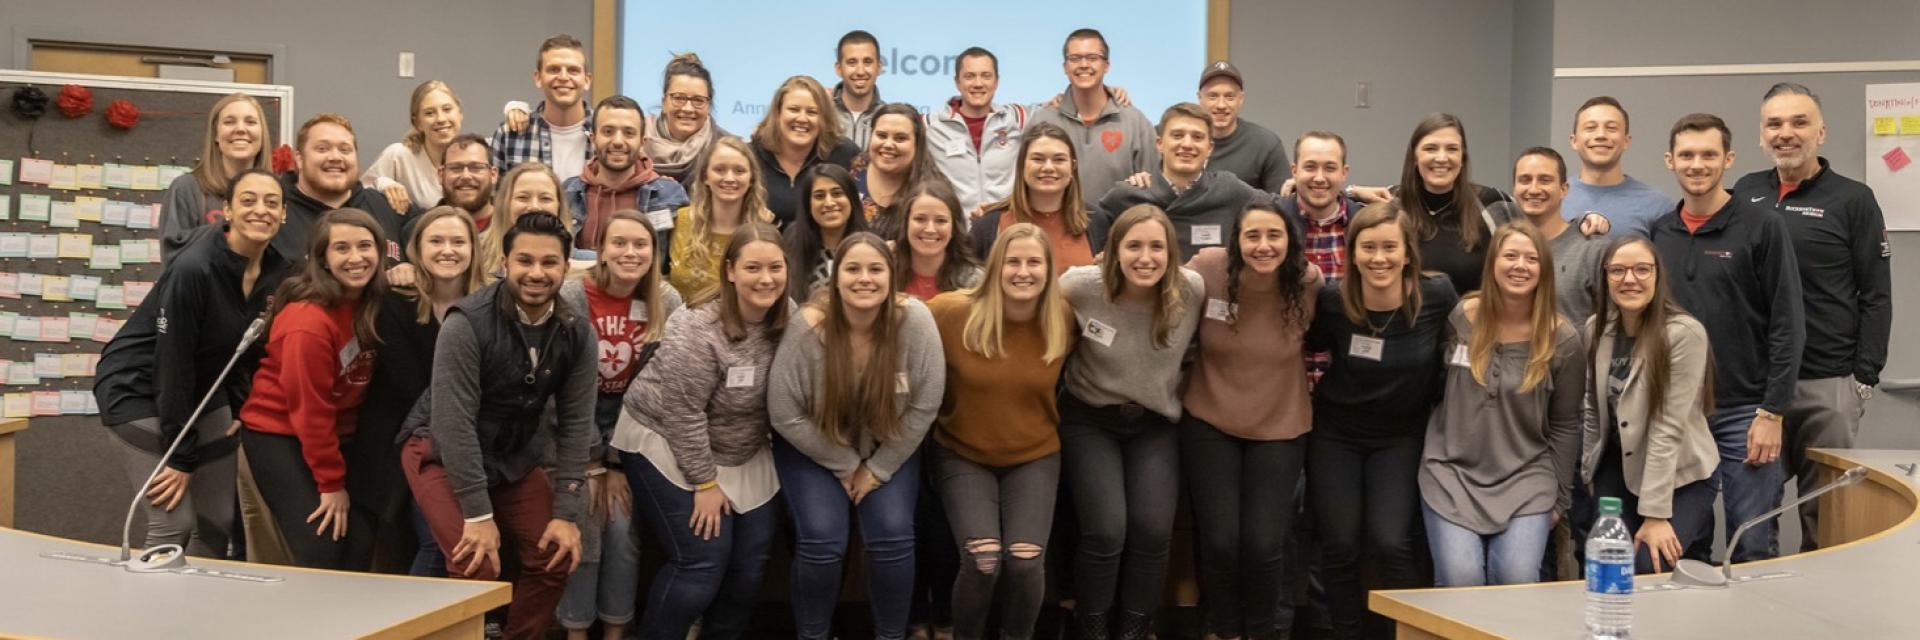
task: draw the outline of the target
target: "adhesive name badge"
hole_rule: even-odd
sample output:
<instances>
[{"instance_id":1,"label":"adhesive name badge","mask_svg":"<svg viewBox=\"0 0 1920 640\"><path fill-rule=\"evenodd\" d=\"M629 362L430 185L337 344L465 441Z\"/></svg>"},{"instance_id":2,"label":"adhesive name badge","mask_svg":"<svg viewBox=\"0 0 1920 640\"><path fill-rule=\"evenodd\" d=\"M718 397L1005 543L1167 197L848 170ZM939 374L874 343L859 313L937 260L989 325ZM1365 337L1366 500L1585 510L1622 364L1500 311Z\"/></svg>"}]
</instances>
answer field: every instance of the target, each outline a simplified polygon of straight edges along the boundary
<instances>
[{"instance_id":1,"label":"adhesive name badge","mask_svg":"<svg viewBox=\"0 0 1920 640\"><path fill-rule=\"evenodd\" d=\"M1104 346L1111 347L1117 331L1115 328L1096 319L1088 318L1084 330L1084 335L1090 339Z\"/></svg>"},{"instance_id":2,"label":"adhesive name badge","mask_svg":"<svg viewBox=\"0 0 1920 640\"><path fill-rule=\"evenodd\" d=\"M646 320L646 308L643 302L637 298L630 301L629 316L629 320L636 322Z\"/></svg>"},{"instance_id":3,"label":"adhesive name badge","mask_svg":"<svg viewBox=\"0 0 1920 640\"><path fill-rule=\"evenodd\" d=\"M1358 335L1354 335L1351 340L1349 355L1355 357L1377 362L1382 360L1384 349L1384 340L1377 337Z\"/></svg>"},{"instance_id":4,"label":"adhesive name badge","mask_svg":"<svg viewBox=\"0 0 1920 640\"><path fill-rule=\"evenodd\" d=\"M1455 366L1470 367L1471 365L1466 344L1461 343L1453 346L1449 358L1448 363Z\"/></svg>"},{"instance_id":5,"label":"adhesive name badge","mask_svg":"<svg viewBox=\"0 0 1920 640\"><path fill-rule=\"evenodd\" d=\"M657 232L673 229L674 223L674 212L670 209L657 209L644 213Z\"/></svg>"},{"instance_id":6,"label":"adhesive name badge","mask_svg":"<svg viewBox=\"0 0 1920 640\"><path fill-rule=\"evenodd\" d=\"M1208 298L1204 315L1208 319L1220 321L1228 321L1231 310L1238 305L1230 305L1224 300L1213 298Z\"/></svg>"},{"instance_id":7,"label":"adhesive name badge","mask_svg":"<svg viewBox=\"0 0 1920 640\"><path fill-rule=\"evenodd\" d=\"M1191 227L1191 243L1197 246L1204 245L1208 246L1221 244L1221 225L1195 225Z\"/></svg>"},{"instance_id":8,"label":"adhesive name badge","mask_svg":"<svg viewBox=\"0 0 1920 640\"><path fill-rule=\"evenodd\" d=\"M905 394L910 393L911 386L907 372L900 372L897 374L896 393L901 394Z\"/></svg>"},{"instance_id":9,"label":"adhesive name badge","mask_svg":"<svg viewBox=\"0 0 1920 640\"><path fill-rule=\"evenodd\" d=\"M754 385L756 372L754 366L733 366L728 369L726 384L727 388L737 388L750 387Z\"/></svg>"}]
</instances>

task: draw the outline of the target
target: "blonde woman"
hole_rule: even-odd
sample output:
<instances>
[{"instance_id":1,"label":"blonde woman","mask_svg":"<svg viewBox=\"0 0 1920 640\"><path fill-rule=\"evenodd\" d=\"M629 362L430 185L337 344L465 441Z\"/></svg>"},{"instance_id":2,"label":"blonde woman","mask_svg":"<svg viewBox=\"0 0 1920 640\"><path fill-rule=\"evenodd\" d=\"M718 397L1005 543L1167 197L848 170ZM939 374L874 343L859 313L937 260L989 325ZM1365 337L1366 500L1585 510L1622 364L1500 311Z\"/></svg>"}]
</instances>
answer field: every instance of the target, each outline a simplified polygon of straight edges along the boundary
<instances>
[{"instance_id":1,"label":"blonde woman","mask_svg":"<svg viewBox=\"0 0 1920 640\"><path fill-rule=\"evenodd\" d=\"M565 199L561 197L560 182L549 166L531 160L515 167L502 176L496 189L494 204L497 219L490 221L481 238L478 259L483 264L483 273L495 276L503 272L504 264L503 240L507 232L524 212L543 211L556 215L571 233L571 218Z\"/></svg>"},{"instance_id":2,"label":"blonde woman","mask_svg":"<svg viewBox=\"0 0 1920 640\"><path fill-rule=\"evenodd\" d=\"M382 191L395 211L406 211L412 203L424 208L438 205L444 195L437 171L452 140L461 134L463 115L458 97L448 85L438 80L430 80L417 86L411 96L409 110L410 128L401 142L388 145L362 173L361 180L364 185Z\"/></svg>"},{"instance_id":3,"label":"blonde woman","mask_svg":"<svg viewBox=\"0 0 1920 640\"><path fill-rule=\"evenodd\" d=\"M199 226L219 223L227 219L224 211L230 181L250 169L270 170L272 143L264 112L257 100L246 94L236 93L220 98L209 111L206 131L200 151L200 161L192 171L177 178L171 183L163 200L160 226L163 237L183 243L186 231Z\"/></svg>"},{"instance_id":4,"label":"blonde woman","mask_svg":"<svg viewBox=\"0 0 1920 640\"><path fill-rule=\"evenodd\" d=\"M727 135L714 141L694 165L689 204L676 212L669 250L663 253L663 268L668 274L668 281L684 299L693 299L718 287L721 271L722 256L735 230L751 223L774 223L774 216L767 208L761 168L754 160L754 153L745 140Z\"/></svg>"},{"instance_id":5,"label":"blonde woman","mask_svg":"<svg viewBox=\"0 0 1920 640\"><path fill-rule=\"evenodd\" d=\"M860 152L859 146L845 137L827 91L818 81L808 76L798 75L784 81L772 98L765 116L755 129L751 139L756 159L767 172L763 179L768 205L781 227L791 223L802 211L809 185L797 182L804 171L822 163L849 168Z\"/></svg>"}]
</instances>

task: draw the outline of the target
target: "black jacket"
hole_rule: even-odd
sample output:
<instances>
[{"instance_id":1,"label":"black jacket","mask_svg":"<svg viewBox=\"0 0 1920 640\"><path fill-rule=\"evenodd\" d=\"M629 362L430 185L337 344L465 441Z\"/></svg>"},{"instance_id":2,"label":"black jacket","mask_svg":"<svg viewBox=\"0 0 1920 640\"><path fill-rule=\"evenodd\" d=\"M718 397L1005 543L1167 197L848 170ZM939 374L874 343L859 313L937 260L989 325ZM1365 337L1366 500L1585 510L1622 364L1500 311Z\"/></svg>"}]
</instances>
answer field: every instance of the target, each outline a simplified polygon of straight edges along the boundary
<instances>
[{"instance_id":1,"label":"black jacket","mask_svg":"<svg viewBox=\"0 0 1920 640\"><path fill-rule=\"evenodd\" d=\"M430 382L434 353L440 322L430 316L427 324L418 322L415 298L409 293L390 288L381 302L374 329L380 340L380 354L359 410L354 446L349 451L348 468L356 471L347 475L348 490L356 504L367 504L386 521L398 521L408 495L398 456L402 427L415 404L424 398Z\"/></svg>"},{"instance_id":2,"label":"black jacket","mask_svg":"<svg viewBox=\"0 0 1920 640\"><path fill-rule=\"evenodd\" d=\"M201 226L186 236L184 246L173 256L150 292L104 349L97 367L94 392L106 426L157 416L163 440L169 442L179 433L228 361L249 324L265 312L270 296L290 272L289 263L271 244L263 255L261 270L250 293L241 290L249 259L230 250L226 241L227 224ZM222 384L224 391L214 402L223 402L237 416L264 350L264 334L235 365ZM190 430L168 465L184 472L192 472L200 461L196 435Z\"/></svg>"},{"instance_id":3,"label":"black jacket","mask_svg":"<svg viewBox=\"0 0 1920 640\"><path fill-rule=\"evenodd\" d=\"M1706 327L1715 360L1713 399L1718 407L1756 404L1773 413L1783 414L1792 402L1805 339L1800 279L1786 225L1779 216L1737 197L1728 202L1695 232L1689 232L1677 208L1652 222L1650 230L1674 299Z\"/></svg>"},{"instance_id":4,"label":"black jacket","mask_svg":"<svg viewBox=\"0 0 1920 640\"><path fill-rule=\"evenodd\" d=\"M331 207L298 190L298 173L290 172L281 175L286 215L285 222L273 241L273 245L292 262L297 263L305 259L315 223L327 212L340 208L354 208L366 211L380 224L387 237L388 244L382 251L389 265L404 259L400 247L404 241L405 222L417 218L420 211L417 204L410 205L406 212L395 212L381 192L366 187L357 180L353 182L348 200L339 207Z\"/></svg>"},{"instance_id":5,"label":"black jacket","mask_svg":"<svg viewBox=\"0 0 1920 640\"><path fill-rule=\"evenodd\" d=\"M1805 308L1805 347L1799 373L1801 379L1819 379L1852 375L1862 384L1876 385L1887 360L1892 316L1890 269L1891 250L1882 212L1870 187L1832 172L1825 158L1819 158L1820 171L1782 198L1778 173L1771 169L1742 176L1734 188L1735 199L1754 207L1769 204L1786 225L1799 269Z\"/></svg>"},{"instance_id":6,"label":"black jacket","mask_svg":"<svg viewBox=\"0 0 1920 640\"><path fill-rule=\"evenodd\" d=\"M785 173L777 158L764 142L756 138L751 145L765 191L767 207L774 214L776 225L783 229L805 210L804 203L809 186L797 184L799 173L790 176ZM823 162L849 168L860 153L860 148L850 141L843 139L823 158L816 154L810 155L801 171ZM850 199L857 198L858 194L847 194Z\"/></svg>"},{"instance_id":7,"label":"black jacket","mask_svg":"<svg viewBox=\"0 0 1920 640\"><path fill-rule=\"evenodd\" d=\"M1090 220L1088 236L1095 255L1103 251L1110 226L1126 210L1141 203L1159 206L1168 216L1174 227L1173 234L1180 249L1181 263L1192 257L1200 247L1225 246L1238 215L1257 191L1232 174L1216 171L1203 171L1184 191L1176 192L1170 183L1156 171L1152 176L1150 186L1144 189L1124 184L1115 186L1098 201L1095 213Z\"/></svg>"}]
</instances>

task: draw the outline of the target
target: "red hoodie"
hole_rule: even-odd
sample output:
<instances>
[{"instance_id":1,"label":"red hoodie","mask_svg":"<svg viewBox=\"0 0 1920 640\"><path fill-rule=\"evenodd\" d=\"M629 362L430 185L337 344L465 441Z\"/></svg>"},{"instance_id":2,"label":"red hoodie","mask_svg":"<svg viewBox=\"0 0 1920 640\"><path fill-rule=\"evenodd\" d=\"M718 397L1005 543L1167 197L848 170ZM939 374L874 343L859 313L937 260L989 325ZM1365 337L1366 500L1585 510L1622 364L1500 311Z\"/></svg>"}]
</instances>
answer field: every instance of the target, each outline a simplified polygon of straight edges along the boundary
<instances>
[{"instance_id":1,"label":"red hoodie","mask_svg":"<svg viewBox=\"0 0 1920 640\"><path fill-rule=\"evenodd\" d=\"M265 356L255 376L252 391L239 416L246 428L265 433L296 436L301 444L302 454L321 494L344 490L345 463L339 447L340 438L354 433L357 413L374 366L375 350L362 348L354 334L353 321L357 305L348 303L328 308L306 302L290 303L273 317Z\"/></svg>"},{"instance_id":2,"label":"red hoodie","mask_svg":"<svg viewBox=\"0 0 1920 640\"><path fill-rule=\"evenodd\" d=\"M599 184L596 180L599 174L604 171L598 162L589 162L579 179L585 184L584 201L586 208L585 223L578 231L576 247L598 251L604 228L615 211L636 208L638 191L641 187L661 177L653 167L652 160L641 154L636 161L633 172L619 184L610 187Z\"/></svg>"}]
</instances>

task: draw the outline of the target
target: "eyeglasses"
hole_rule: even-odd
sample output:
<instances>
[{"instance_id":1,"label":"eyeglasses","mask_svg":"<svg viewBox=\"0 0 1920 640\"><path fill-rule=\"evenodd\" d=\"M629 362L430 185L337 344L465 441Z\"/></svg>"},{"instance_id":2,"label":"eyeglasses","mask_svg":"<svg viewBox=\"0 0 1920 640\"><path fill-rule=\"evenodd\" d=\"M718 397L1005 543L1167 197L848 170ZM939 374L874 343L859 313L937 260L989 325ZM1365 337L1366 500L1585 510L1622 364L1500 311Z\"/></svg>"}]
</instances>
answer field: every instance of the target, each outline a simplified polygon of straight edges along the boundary
<instances>
[{"instance_id":1,"label":"eyeglasses","mask_svg":"<svg viewBox=\"0 0 1920 640\"><path fill-rule=\"evenodd\" d=\"M677 107L681 107L692 106L698 108L706 108L710 103L710 97L676 93L668 94L668 101L670 106Z\"/></svg>"},{"instance_id":2,"label":"eyeglasses","mask_svg":"<svg viewBox=\"0 0 1920 640\"><path fill-rule=\"evenodd\" d=\"M467 174L483 174L487 172L491 169L491 164L480 162L473 162L471 163L459 163L443 165L443 169L449 173L454 175Z\"/></svg>"},{"instance_id":3,"label":"eyeglasses","mask_svg":"<svg viewBox=\"0 0 1920 640\"><path fill-rule=\"evenodd\" d=\"M1075 54L1066 56L1066 61L1071 64L1089 63L1096 64L1107 60L1107 56L1100 54Z\"/></svg>"},{"instance_id":4,"label":"eyeglasses","mask_svg":"<svg viewBox=\"0 0 1920 640\"><path fill-rule=\"evenodd\" d=\"M1608 279L1613 282L1623 282L1628 274L1632 274L1636 281L1646 281L1651 279L1656 273L1655 265L1644 263L1629 266L1619 265L1607 265L1604 270Z\"/></svg>"}]
</instances>

